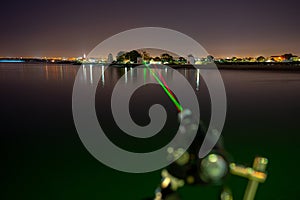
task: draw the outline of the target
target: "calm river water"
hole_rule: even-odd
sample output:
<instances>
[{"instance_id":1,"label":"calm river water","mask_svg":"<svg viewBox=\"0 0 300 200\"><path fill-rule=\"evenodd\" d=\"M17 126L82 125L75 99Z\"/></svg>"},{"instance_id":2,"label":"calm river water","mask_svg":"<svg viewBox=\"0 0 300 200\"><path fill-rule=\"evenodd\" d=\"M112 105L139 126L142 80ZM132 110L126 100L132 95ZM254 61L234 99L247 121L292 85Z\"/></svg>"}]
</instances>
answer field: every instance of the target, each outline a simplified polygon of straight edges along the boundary
<instances>
[{"instance_id":1,"label":"calm river water","mask_svg":"<svg viewBox=\"0 0 300 200\"><path fill-rule=\"evenodd\" d=\"M105 166L91 156L80 141L72 118L72 91L76 74L80 66L66 65L26 64L0 64L1 122L0 140L1 154L1 188L0 199L132 199L140 199L151 196L160 180L160 171L143 174L130 174L116 171ZM257 199L300 199L299 191L300 139L299 115L300 111L300 73L287 71L245 70L220 70L227 92L227 116L224 129L222 133L226 150L230 153L234 161L241 164L252 165L253 158L258 155L265 156L270 160L268 171L269 176L266 182L260 185L257 195ZM117 145L132 151L148 151L162 146L171 137L165 136L160 142L136 140L126 136L117 128L110 112L110 95L115 84L121 76L126 75L123 84L136 78L137 74L134 70L119 68L110 68L104 72L100 66L93 66L87 65L81 79L88 84L93 83L95 76L101 76L96 93L96 106L99 122L108 133L108 137ZM149 85L138 89L132 98L131 110L133 118L137 124L146 125L148 121L147 114L149 107L155 103L161 103L171 115L176 113L176 109L170 100L158 85ZM181 74L187 78L198 97L201 111L201 117L205 124L209 124L210 112L210 100L206 86L197 70L193 69L177 69ZM215 187L184 187L180 192L184 199L217 199L219 188ZM237 200L241 199L245 188L247 184L247 180L237 177L231 177L229 183ZM163 69L160 72L172 82L172 71ZM145 72L145 79L153 78L150 73Z\"/></svg>"}]
</instances>

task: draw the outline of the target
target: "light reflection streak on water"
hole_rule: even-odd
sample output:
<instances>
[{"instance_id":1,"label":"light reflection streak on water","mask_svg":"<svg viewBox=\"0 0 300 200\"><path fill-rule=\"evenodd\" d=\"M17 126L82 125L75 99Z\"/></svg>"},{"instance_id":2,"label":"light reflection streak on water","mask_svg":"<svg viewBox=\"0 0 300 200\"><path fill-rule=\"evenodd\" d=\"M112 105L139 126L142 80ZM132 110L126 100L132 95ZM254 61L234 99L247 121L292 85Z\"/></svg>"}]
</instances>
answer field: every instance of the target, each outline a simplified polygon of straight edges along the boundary
<instances>
[{"instance_id":1,"label":"light reflection streak on water","mask_svg":"<svg viewBox=\"0 0 300 200\"><path fill-rule=\"evenodd\" d=\"M178 69L179 73L181 73L184 77L190 81L193 88L197 91L199 91L200 87L201 78L200 77L200 69L192 69L194 70L188 69ZM120 72L121 71L120 77L116 77L119 79L122 76L124 76L124 84L128 84L133 81L134 81L134 77L136 76L136 71L137 69L133 67L125 67L123 68L113 68L109 69L109 67L107 73L111 74L118 71ZM171 82L178 81L173 79L173 72L167 68L153 68L154 71L161 76L165 80L167 84ZM154 80L153 76L150 74L146 68L144 68L139 75L144 77L143 78L144 82L149 78ZM102 82L104 86L104 73L103 68L105 67L102 67Z\"/></svg>"},{"instance_id":2,"label":"light reflection streak on water","mask_svg":"<svg viewBox=\"0 0 300 200\"><path fill-rule=\"evenodd\" d=\"M83 74L84 78L83 76L85 82L87 79L86 68L84 64L83 66Z\"/></svg>"},{"instance_id":3,"label":"light reflection streak on water","mask_svg":"<svg viewBox=\"0 0 300 200\"><path fill-rule=\"evenodd\" d=\"M101 74L102 86L106 85L105 84L105 77L104 73L105 75L104 70L104 65L102 65L101 70Z\"/></svg>"},{"instance_id":4,"label":"light reflection streak on water","mask_svg":"<svg viewBox=\"0 0 300 200\"><path fill-rule=\"evenodd\" d=\"M105 78L106 74L112 82L116 81L124 75L124 84L128 84L136 80L137 76L142 76L145 83L149 79L154 79L152 75L148 71L146 68L141 71L141 73L137 73L137 69L133 66L121 68L112 67L108 67L106 71L106 65L98 65L88 64L90 65L83 64L82 67L83 72L82 75L82 79L85 83L93 85L98 83L95 83L95 77L97 74L101 76L101 80L99 83L103 88L105 85ZM50 66L46 65L44 67L44 76L45 80L52 80L55 75L57 80L62 80L70 78L76 75L76 66L61 65L48 67ZM179 71L185 78L189 80L191 84L195 91L199 91L201 83L200 70L198 69L174 69ZM157 68L153 69L156 73L160 74L167 84L172 82L176 82L173 77L173 71L165 67L161 68Z\"/></svg>"},{"instance_id":5,"label":"light reflection streak on water","mask_svg":"<svg viewBox=\"0 0 300 200\"><path fill-rule=\"evenodd\" d=\"M90 83L93 84L93 74L92 65L90 65Z\"/></svg>"},{"instance_id":6,"label":"light reflection streak on water","mask_svg":"<svg viewBox=\"0 0 300 200\"><path fill-rule=\"evenodd\" d=\"M196 84L196 90L198 91L199 90L200 76L200 71L201 70L197 69L197 73Z\"/></svg>"},{"instance_id":7,"label":"light reflection streak on water","mask_svg":"<svg viewBox=\"0 0 300 200\"><path fill-rule=\"evenodd\" d=\"M49 76L48 65L45 66L46 76L46 80L48 81L49 80Z\"/></svg>"},{"instance_id":8,"label":"light reflection streak on water","mask_svg":"<svg viewBox=\"0 0 300 200\"><path fill-rule=\"evenodd\" d=\"M129 82L128 81L127 68L126 66L125 68L125 83Z\"/></svg>"},{"instance_id":9,"label":"light reflection streak on water","mask_svg":"<svg viewBox=\"0 0 300 200\"><path fill-rule=\"evenodd\" d=\"M60 70L60 80L63 80L64 79L63 74L63 66L61 64L59 68Z\"/></svg>"}]
</instances>

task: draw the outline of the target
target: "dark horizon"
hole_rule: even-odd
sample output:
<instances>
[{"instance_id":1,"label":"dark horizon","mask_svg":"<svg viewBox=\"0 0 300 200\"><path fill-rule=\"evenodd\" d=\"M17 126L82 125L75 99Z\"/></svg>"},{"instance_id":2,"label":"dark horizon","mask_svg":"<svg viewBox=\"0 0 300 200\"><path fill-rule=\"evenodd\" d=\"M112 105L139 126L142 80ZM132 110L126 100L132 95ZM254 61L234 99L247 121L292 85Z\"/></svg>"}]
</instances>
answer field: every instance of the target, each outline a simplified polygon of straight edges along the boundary
<instances>
[{"instance_id":1,"label":"dark horizon","mask_svg":"<svg viewBox=\"0 0 300 200\"><path fill-rule=\"evenodd\" d=\"M28 56L37 57L52 56L77 57L89 52L100 42L113 35L129 29L148 26L162 27L176 30L188 35L198 41L212 55L216 57L227 57L264 56L281 55L285 53L291 53L300 56L300 50L298 46L300 42L300 30L299 25L300 17L297 9L300 3L295 0L288 0L284 2L276 2L268 0L262 2L257 0L247 1L212 1L208 2L190 1L174 1L170 2L154 1L143 3L139 1L117 2L92 0L88 1L50 1L43 2L30 0L18 2L8 1L2 2L3 9L0 15L2 21L0 37L0 56L15 57Z\"/></svg>"}]
</instances>

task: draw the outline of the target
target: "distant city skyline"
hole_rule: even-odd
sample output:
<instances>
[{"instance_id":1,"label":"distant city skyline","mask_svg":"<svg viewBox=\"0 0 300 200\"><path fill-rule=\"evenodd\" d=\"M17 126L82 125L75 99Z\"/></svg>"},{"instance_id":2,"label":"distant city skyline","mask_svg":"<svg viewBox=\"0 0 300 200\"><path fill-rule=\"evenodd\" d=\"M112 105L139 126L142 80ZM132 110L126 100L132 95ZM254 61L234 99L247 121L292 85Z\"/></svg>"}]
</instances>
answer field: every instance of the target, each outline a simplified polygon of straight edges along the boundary
<instances>
[{"instance_id":1,"label":"distant city skyline","mask_svg":"<svg viewBox=\"0 0 300 200\"><path fill-rule=\"evenodd\" d=\"M283 2L251 0L241 1L234 0L224 1L220 0L208 1L189 0L185 1L175 0L171 2L154 0L146 3L134 0L130 1L122 1L94 0L82 1L76 0L70 1L62 0L58 2L29 0L20 2L8 1L1 2L2 10L0 14L1 21L0 44L0 56L13 57L29 56L34 57L56 56L71 57L81 56L85 53L87 54L98 44L105 39L118 33L133 28L150 26L170 28L181 32L193 38L202 45L208 53L216 57L228 57L263 56L280 55L286 53L291 53L300 56L300 17L298 9L300 2L296 0L287 0Z\"/></svg>"}]
</instances>

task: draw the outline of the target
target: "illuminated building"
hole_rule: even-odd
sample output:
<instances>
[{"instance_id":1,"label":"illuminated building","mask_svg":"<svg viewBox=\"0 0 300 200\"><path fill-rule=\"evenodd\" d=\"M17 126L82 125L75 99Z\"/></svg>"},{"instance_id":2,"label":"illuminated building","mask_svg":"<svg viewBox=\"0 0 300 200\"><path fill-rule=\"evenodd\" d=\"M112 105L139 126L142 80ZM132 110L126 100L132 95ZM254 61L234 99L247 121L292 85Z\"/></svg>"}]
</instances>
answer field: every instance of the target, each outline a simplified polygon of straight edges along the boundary
<instances>
[{"instance_id":1,"label":"illuminated building","mask_svg":"<svg viewBox=\"0 0 300 200\"><path fill-rule=\"evenodd\" d=\"M270 60L277 62L281 62L285 60L286 59L282 56L272 56L271 55Z\"/></svg>"},{"instance_id":2,"label":"illuminated building","mask_svg":"<svg viewBox=\"0 0 300 200\"><path fill-rule=\"evenodd\" d=\"M191 55L188 55L187 59L187 63L190 64L195 64L195 60L194 56L190 54Z\"/></svg>"},{"instance_id":3,"label":"illuminated building","mask_svg":"<svg viewBox=\"0 0 300 200\"><path fill-rule=\"evenodd\" d=\"M114 62L113 61L113 55L110 53L108 56L107 62L110 63Z\"/></svg>"}]
</instances>

